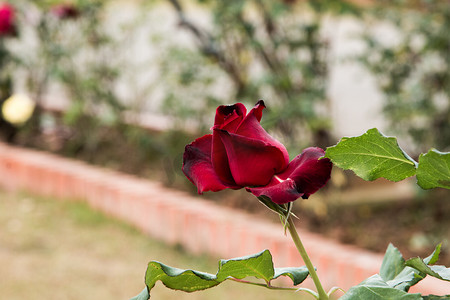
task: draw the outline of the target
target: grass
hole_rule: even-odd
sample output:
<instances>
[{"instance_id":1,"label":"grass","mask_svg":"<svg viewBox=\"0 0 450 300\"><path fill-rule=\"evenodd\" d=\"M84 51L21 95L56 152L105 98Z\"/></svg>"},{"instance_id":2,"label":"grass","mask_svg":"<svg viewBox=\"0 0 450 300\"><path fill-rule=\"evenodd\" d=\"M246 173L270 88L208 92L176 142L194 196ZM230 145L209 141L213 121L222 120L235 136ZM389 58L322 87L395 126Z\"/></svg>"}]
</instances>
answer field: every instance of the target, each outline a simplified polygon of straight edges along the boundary
<instances>
[{"instance_id":1,"label":"grass","mask_svg":"<svg viewBox=\"0 0 450 300\"><path fill-rule=\"evenodd\" d=\"M148 261L156 260L181 268L193 268L212 273L217 272L217 260L204 256L198 257L187 254L182 249L170 247L146 236L129 226L92 210L84 203L43 198L22 194L10 194L0 191L0 284L0 290L4 299L45 299L49 300L80 299L127 299L139 293L144 287L143 279ZM152 291L152 299L216 299L244 299L255 298L263 300L274 299L302 299L305 295L288 291L273 291L258 287L238 284L233 282L226 282L218 287L197 293L185 293L167 289L160 282Z\"/></svg>"}]
</instances>

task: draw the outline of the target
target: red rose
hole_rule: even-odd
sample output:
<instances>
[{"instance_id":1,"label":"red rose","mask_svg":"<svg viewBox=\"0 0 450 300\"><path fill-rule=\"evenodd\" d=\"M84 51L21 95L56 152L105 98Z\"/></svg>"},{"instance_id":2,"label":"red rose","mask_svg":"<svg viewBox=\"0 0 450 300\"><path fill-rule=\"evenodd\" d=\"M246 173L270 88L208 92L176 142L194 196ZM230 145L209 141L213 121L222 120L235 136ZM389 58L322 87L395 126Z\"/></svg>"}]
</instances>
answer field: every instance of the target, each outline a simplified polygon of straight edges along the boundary
<instances>
[{"instance_id":1,"label":"red rose","mask_svg":"<svg viewBox=\"0 0 450 300\"><path fill-rule=\"evenodd\" d=\"M319 159L325 154L321 148L307 148L289 164L289 158L286 148L266 132L260 124L264 103L261 99L247 115L245 106L240 103L228 106L221 106L217 108L212 134L205 135L186 146L183 158L183 171L190 181L196 185L200 194L206 191L219 191L227 188L238 189L245 187L250 192L257 196L265 195L276 203L281 204L293 201L300 197L306 198L319 189L329 180L332 164L327 158Z\"/></svg>"},{"instance_id":2,"label":"red rose","mask_svg":"<svg viewBox=\"0 0 450 300\"><path fill-rule=\"evenodd\" d=\"M14 14L14 10L12 6L7 3L0 3L0 37L3 36L10 36L15 34Z\"/></svg>"}]
</instances>

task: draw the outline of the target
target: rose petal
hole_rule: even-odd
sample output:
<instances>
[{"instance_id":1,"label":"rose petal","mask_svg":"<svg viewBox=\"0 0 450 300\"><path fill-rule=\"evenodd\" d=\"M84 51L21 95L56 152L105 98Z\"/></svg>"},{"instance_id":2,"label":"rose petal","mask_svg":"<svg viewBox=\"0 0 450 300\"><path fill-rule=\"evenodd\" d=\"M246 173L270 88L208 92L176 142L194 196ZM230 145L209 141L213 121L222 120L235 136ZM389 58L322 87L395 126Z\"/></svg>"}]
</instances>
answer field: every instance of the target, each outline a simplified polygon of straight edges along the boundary
<instances>
[{"instance_id":1,"label":"rose petal","mask_svg":"<svg viewBox=\"0 0 450 300\"><path fill-rule=\"evenodd\" d=\"M270 181L273 175L285 169L286 165L284 154L279 148L268 144L262 141L249 138L231 133L224 130L214 129L214 135L220 138L225 148L231 173L236 184L240 186L258 186L267 185ZM215 151L212 156L216 156Z\"/></svg>"},{"instance_id":2,"label":"rose petal","mask_svg":"<svg viewBox=\"0 0 450 300\"><path fill-rule=\"evenodd\" d=\"M247 115L237 129L235 134L247 137L253 139L262 141L267 144L277 147L283 154L286 166L289 162L289 155L287 150L284 145L275 139L266 132L260 124L260 121L262 116L262 112L265 107L264 101L260 99L255 106Z\"/></svg>"},{"instance_id":3,"label":"rose petal","mask_svg":"<svg viewBox=\"0 0 450 300\"><path fill-rule=\"evenodd\" d=\"M300 197L307 198L326 184L330 177L332 164L328 158L321 158L324 154L323 150L319 148L307 148L299 155L291 161L287 169L282 173L275 176L267 186L254 188L246 188L257 197L263 195L269 197L275 203L282 204L294 201Z\"/></svg>"},{"instance_id":4,"label":"rose petal","mask_svg":"<svg viewBox=\"0 0 450 300\"><path fill-rule=\"evenodd\" d=\"M225 105L219 106L216 110L214 125L212 129L216 128L226 130L234 133L239 124L241 123L245 116L247 111L245 107L242 103L237 103L233 105Z\"/></svg>"},{"instance_id":5,"label":"rose petal","mask_svg":"<svg viewBox=\"0 0 450 300\"><path fill-rule=\"evenodd\" d=\"M213 140L212 147L212 156L211 158L214 169L219 178L225 183L232 185L237 185L232 175L231 170L229 164L228 155L225 147L219 134L214 129L213 135L212 142Z\"/></svg>"},{"instance_id":6,"label":"rose petal","mask_svg":"<svg viewBox=\"0 0 450 300\"><path fill-rule=\"evenodd\" d=\"M219 191L231 187L223 183L219 178L212 165L211 158L212 135L209 134L199 138L185 147L185 151L183 157L183 163L182 170L183 172L193 184L197 186L198 192L200 195L205 191Z\"/></svg>"},{"instance_id":7,"label":"rose petal","mask_svg":"<svg viewBox=\"0 0 450 300\"><path fill-rule=\"evenodd\" d=\"M244 119L248 119L248 115L246 118L246 109L244 105L240 103L237 103L233 105L223 105L218 107L216 111L215 123L212 129L218 129L225 130L231 133L235 133L236 130L241 124ZM212 161L215 170L221 180L228 184L235 185L236 183L232 175L229 163L228 155L224 145L223 144L221 139L217 133L213 132ZM256 123L256 130L260 131L263 130L259 122L262 116L262 110L264 107L264 103L262 100L256 104L255 108L251 110L251 117L246 123ZM262 134L256 134L255 136L256 140ZM252 130L251 126L246 126L247 130ZM258 119L254 122L251 121L256 118ZM285 163L288 164L288 158ZM268 136L268 133L263 132Z\"/></svg>"},{"instance_id":8,"label":"rose petal","mask_svg":"<svg viewBox=\"0 0 450 300\"><path fill-rule=\"evenodd\" d=\"M323 149L314 147L309 147L311 148L304 149L302 153L293 159L286 170L278 176L282 179L286 179L289 178L295 181L296 187L299 192L305 194L301 197L307 198L325 185L330 178L332 163L328 158L322 158L325 153Z\"/></svg>"},{"instance_id":9,"label":"rose petal","mask_svg":"<svg viewBox=\"0 0 450 300\"><path fill-rule=\"evenodd\" d=\"M283 204L294 201L299 198L303 196L303 193L299 193L296 188L295 183L292 179L284 180L280 182L280 180L274 176L274 177L268 185L263 187L249 188L245 189L253 194L257 197L264 195L270 198L272 202L279 204Z\"/></svg>"},{"instance_id":10,"label":"rose petal","mask_svg":"<svg viewBox=\"0 0 450 300\"><path fill-rule=\"evenodd\" d=\"M214 130L215 128L234 132L239 124L241 123L245 116L247 111L244 105L240 103L237 103L233 105L223 105L218 107L216 111L214 126L210 129ZM215 170L220 179L226 183L232 185L236 184L232 176L228 161L226 150L221 140L217 135L213 133L213 138L212 153L215 153L212 157L212 163Z\"/></svg>"}]
</instances>

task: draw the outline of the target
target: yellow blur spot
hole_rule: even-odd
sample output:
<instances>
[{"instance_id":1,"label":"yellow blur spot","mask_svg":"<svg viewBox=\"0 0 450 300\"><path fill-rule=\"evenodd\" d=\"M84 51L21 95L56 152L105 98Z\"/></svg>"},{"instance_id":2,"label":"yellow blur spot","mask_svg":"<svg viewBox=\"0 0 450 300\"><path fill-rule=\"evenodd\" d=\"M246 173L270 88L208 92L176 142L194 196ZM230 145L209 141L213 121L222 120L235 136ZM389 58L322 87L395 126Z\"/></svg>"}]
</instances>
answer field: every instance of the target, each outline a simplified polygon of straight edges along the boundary
<instances>
[{"instance_id":1,"label":"yellow blur spot","mask_svg":"<svg viewBox=\"0 0 450 300\"><path fill-rule=\"evenodd\" d=\"M14 94L6 100L3 104L2 108L2 112L3 118L11 124L20 125L24 123L31 118L35 107L35 102L26 95L24 94Z\"/></svg>"}]
</instances>

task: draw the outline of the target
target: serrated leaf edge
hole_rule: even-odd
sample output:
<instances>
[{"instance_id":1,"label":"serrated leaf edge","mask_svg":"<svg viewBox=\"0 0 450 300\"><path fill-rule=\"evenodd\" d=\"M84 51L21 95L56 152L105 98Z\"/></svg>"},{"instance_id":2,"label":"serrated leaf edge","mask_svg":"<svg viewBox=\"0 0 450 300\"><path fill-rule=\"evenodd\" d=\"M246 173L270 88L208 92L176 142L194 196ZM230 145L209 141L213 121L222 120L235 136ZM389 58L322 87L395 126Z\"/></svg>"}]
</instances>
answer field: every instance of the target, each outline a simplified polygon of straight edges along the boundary
<instances>
[{"instance_id":1,"label":"serrated leaf edge","mask_svg":"<svg viewBox=\"0 0 450 300\"><path fill-rule=\"evenodd\" d=\"M216 275L190 269L182 269L171 267L157 261L153 261L149 262L146 274L146 283L149 292L154 287L157 281L161 281L166 287L177 290L182 290L188 292L210 288L215 286L231 278L240 279L250 276L255 276L253 275L249 275L239 278L240 276L235 277L232 274L219 278L221 270L227 263L255 259L268 254L273 267L272 256L268 249L255 254L237 258L225 260L220 260L219 264L219 268ZM201 279L211 283L211 285L206 284L198 287L190 287L183 289L179 289L167 286L163 279L164 276L173 277L177 277L186 273L191 273ZM306 279L309 274L306 274L302 280L296 280L292 272L293 271L301 269L303 272L307 271L307 267L291 268L273 268L269 279L261 272L254 272L262 275L256 278L265 280L268 287L271 280L276 279L281 276L287 276L293 281L294 285L298 285ZM155 264L159 265L159 269L163 272L158 276L151 280L151 284L147 284L147 274L150 267L155 267ZM167 270L173 270L175 274L169 274ZM290 273L288 269L292 270Z\"/></svg>"},{"instance_id":2,"label":"serrated leaf edge","mask_svg":"<svg viewBox=\"0 0 450 300\"><path fill-rule=\"evenodd\" d=\"M433 154L442 155L450 155L450 152L442 152L436 149L432 148L426 153L421 153L419 157L419 161L416 174L417 183L421 188L426 189L430 189L438 187L446 188L448 188L441 185L436 185L429 181L429 180L425 179L421 176L421 172L423 164L424 164L423 159L433 155ZM435 171L440 172L440 170L433 168ZM427 184L431 185L428 188ZM445 176L448 174L442 174ZM448 169L448 164L447 167ZM450 174L450 169L449 172Z\"/></svg>"},{"instance_id":3,"label":"serrated leaf edge","mask_svg":"<svg viewBox=\"0 0 450 300\"><path fill-rule=\"evenodd\" d=\"M389 141L393 141L396 146L394 150L395 152L399 151L402 155L402 159L396 157L373 154L372 155L365 153L356 152L351 154L362 156L374 157L380 158L384 158L387 160L396 161L400 164L407 164L414 167L413 172L409 171L401 175L402 179L396 180L399 181L415 175L418 165L418 163L413 159L400 147L396 138L386 136L382 133L376 128L371 128L361 135L352 137L343 137L337 144L326 149L325 157L329 158L335 165L343 169L351 170L360 177L368 181L372 181L381 177L385 178L385 177L384 176L380 176L376 173L370 172L366 174L359 174L357 167L353 166L351 162L343 164L339 162L336 162L335 158L343 155L347 156L351 153L336 154L334 153L330 155L330 151L333 152L333 148L340 146L342 147L349 139L356 138L362 138L365 136L372 135L374 134L380 137L385 138ZM387 150L378 144L374 144L378 147L382 147L383 151L387 152ZM386 177L390 181L396 181L395 180ZM395 168L397 166L393 166L389 169ZM393 146L389 143L387 143L388 146ZM371 140L367 142L372 143Z\"/></svg>"}]
</instances>

